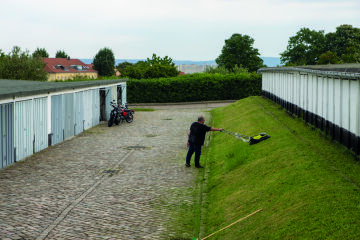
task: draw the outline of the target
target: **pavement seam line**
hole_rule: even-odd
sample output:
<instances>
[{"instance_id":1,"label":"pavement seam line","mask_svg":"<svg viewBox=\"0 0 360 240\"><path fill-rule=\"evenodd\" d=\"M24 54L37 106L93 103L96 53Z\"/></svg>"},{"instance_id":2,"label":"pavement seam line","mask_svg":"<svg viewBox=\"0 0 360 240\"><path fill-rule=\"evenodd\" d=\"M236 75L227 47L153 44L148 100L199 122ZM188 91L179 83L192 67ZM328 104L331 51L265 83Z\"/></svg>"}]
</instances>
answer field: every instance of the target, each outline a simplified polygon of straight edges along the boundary
<instances>
[{"instance_id":1,"label":"pavement seam line","mask_svg":"<svg viewBox=\"0 0 360 240\"><path fill-rule=\"evenodd\" d=\"M42 240L46 239L48 235L59 223L63 221L72 209L78 204L89 194L102 182L105 176L104 174L98 181L97 181L86 191L78 198L61 212L61 213L57 219L40 234L36 239L37 240ZM134 151L135 150L132 150L126 154L123 158L119 160L117 166L130 156Z\"/></svg>"}]
</instances>

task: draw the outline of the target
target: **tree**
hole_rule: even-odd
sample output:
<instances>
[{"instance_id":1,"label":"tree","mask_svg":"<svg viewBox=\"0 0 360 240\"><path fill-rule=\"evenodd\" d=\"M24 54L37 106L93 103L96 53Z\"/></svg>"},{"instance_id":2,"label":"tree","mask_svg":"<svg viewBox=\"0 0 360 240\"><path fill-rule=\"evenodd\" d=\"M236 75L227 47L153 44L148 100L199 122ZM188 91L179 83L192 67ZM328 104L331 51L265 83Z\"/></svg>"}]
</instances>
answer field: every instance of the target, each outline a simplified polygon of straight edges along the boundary
<instances>
[{"instance_id":1,"label":"tree","mask_svg":"<svg viewBox=\"0 0 360 240\"><path fill-rule=\"evenodd\" d=\"M287 48L284 52L280 54L281 56L281 62L287 65L311 65L316 64L320 55L326 51L326 41L324 31L319 31L311 30L308 28L301 28L296 34L295 36L290 37L288 43Z\"/></svg>"},{"instance_id":2,"label":"tree","mask_svg":"<svg viewBox=\"0 0 360 240\"><path fill-rule=\"evenodd\" d=\"M146 69L144 77L145 78L149 79L154 78L162 78L175 77L179 75L179 71L174 67L166 65L162 65L158 64L157 65L153 65L150 67Z\"/></svg>"},{"instance_id":3,"label":"tree","mask_svg":"<svg viewBox=\"0 0 360 240\"><path fill-rule=\"evenodd\" d=\"M351 25L341 25L337 27L335 32L326 34L326 48L331 51L334 52L341 58L342 62L351 63L360 62L360 28L355 28Z\"/></svg>"},{"instance_id":4,"label":"tree","mask_svg":"<svg viewBox=\"0 0 360 240\"><path fill-rule=\"evenodd\" d=\"M49 55L45 48L38 48L33 52L32 57L35 58L48 58L49 56Z\"/></svg>"},{"instance_id":5,"label":"tree","mask_svg":"<svg viewBox=\"0 0 360 240\"><path fill-rule=\"evenodd\" d=\"M360 49L356 47L352 46L347 48L347 52L346 53L341 55L341 61L344 63L359 63L360 61Z\"/></svg>"},{"instance_id":6,"label":"tree","mask_svg":"<svg viewBox=\"0 0 360 240\"><path fill-rule=\"evenodd\" d=\"M118 70L121 74L123 70L124 71L127 67L135 65L129 62L125 61L126 62L119 63L116 67L117 71Z\"/></svg>"},{"instance_id":7,"label":"tree","mask_svg":"<svg viewBox=\"0 0 360 240\"><path fill-rule=\"evenodd\" d=\"M144 77L144 73L143 69L139 68L134 65L128 67L121 72L120 72L122 77L127 77L133 79L143 79Z\"/></svg>"},{"instance_id":8,"label":"tree","mask_svg":"<svg viewBox=\"0 0 360 240\"><path fill-rule=\"evenodd\" d=\"M0 50L0 79L7 79L4 77L4 73L7 71L6 67L7 69L7 64L9 60L4 52L3 53L1 49Z\"/></svg>"},{"instance_id":9,"label":"tree","mask_svg":"<svg viewBox=\"0 0 360 240\"><path fill-rule=\"evenodd\" d=\"M255 71L263 66L263 61L260 57L259 58L260 54L258 50L252 46L254 43L254 39L247 35L242 35L237 33L232 35L229 39L225 40L225 44L222 49L220 56L216 59L216 63L220 66L224 66L225 68L229 70L233 69L236 65L239 67L246 68L250 71Z\"/></svg>"},{"instance_id":10,"label":"tree","mask_svg":"<svg viewBox=\"0 0 360 240\"><path fill-rule=\"evenodd\" d=\"M99 75L102 76L113 76L115 72L114 71L115 62L115 58L112 50L108 48L102 48L104 49L100 49L98 53L95 56L93 62L94 69L97 70Z\"/></svg>"},{"instance_id":11,"label":"tree","mask_svg":"<svg viewBox=\"0 0 360 240\"><path fill-rule=\"evenodd\" d=\"M66 55L66 52L61 50L58 50L56 53L55 58L68 58L69 57L67 53Z\"/></svg>"},{"instance_id":12,"label":"tree","mask_svg":"<svg viewBox=\"0 0 360 240\"><path fill-rule=\"evenodd\" d=\"M42 60L37 57L32 57L28 51L22 51L19 46L15 46L9 54L6 54L0 51L0 79L11 79L30 80L34 80L47 81L47 74L44 70L45 64Z\"/></svg>"},{"instance_id":13,"label":"tree","mask_svg":"<svg viewBox=\"0 0 360 240\"><path fill-rule=\"evenodd\" d=\"M179 72L176 67L174 62L170 57L166 56L162 58L154 53L151 59L147 57L146 61L140 61L135 64L128 65L121 71L121 75L127 77L137 79L147 79L154 78L171 77L175 77L179 75Z\"/></svg>"},{"instance_id":14,"label":"tree","mask_svg":"<svg viewBox=\"0 0 360 240\"><path fill-rule=\"evenodd\" d=\"M281 55L281 62L287 65L301 65L324 64L347 63L355 63L360 62L360 28L355 28L350 25L340 25L335 32L324 34L324 31L319 31L311 30L307 28L303 28L298 31L295 36L290 37L287 48Z\"/></svg>"},{"instance_id":15,"label":"tree","mask_svg":"<svg viewBox=\"0 0 360 240\"><path fill-rule=\"evenodd\" d=\"M330 52L332 51L328 51L320 55L318 60L317 63L318 64L335 64L339 63L339 59L336 54L337 53Z\"/></svg>"},{"instance_id":16,"label":"tree","mask_svg":"<svg viewBox=\"0 0 360 240\"><path fill-rule=\"evenodd\" d=\"M175 64L171 58L167 56L166 56L162 58L154 53L151 59L149 57L145 62L145 66L147 66L146 70L145 71L145 78L152 78L171 77L175 77L179 75L179 72L175 66Z\"/></svg>"},{"instance_id":17,"label":"tree","mask_svg":"<svg viewBox=\"0 0 360 240\"><path fill-rule=\"evenodd\" d=\"M150 64L151 65L157 65L170 66L174 67L175 65L171 57L166 56L163 58L162 58L154 53L153 52L152 58L147 58L146 62Z\"/></svg>"}]
</instances>

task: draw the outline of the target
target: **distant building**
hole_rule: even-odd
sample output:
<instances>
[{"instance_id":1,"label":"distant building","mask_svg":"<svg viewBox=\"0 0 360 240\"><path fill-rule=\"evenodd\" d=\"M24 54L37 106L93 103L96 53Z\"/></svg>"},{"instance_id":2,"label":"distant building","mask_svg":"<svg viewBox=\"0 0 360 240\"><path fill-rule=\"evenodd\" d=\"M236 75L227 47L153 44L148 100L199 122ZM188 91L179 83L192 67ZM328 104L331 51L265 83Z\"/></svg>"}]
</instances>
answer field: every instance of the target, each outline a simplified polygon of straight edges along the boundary
<instances>
[{"instance_id":1,"label":"distant building","mask_svg":"<svg viewBox=\"0 0 360 240\"><path fill-rule=\"evenodd\" d=\"M183 72L186 74L201 73L206 71L207 67L216 67L216 65L210 64L204 64L200 65L196 64L180 64L182 65L177 65L177 67L178 71Z\"/></svg>"},{"instance_id":2,"label":"distant building","mask_svg":"<svg viewBox=\"0 0 360 240\"><path fill-rule=\"evenodd\" d=\"M98 76L98 71L94 70L92 64L84 64L81 60L77 59L63 58L41 58L46 65L44 70L49 73L48 77L48 81L61 81L75 78L80 76L82 77L86 77L90 79L96 79Z\"/></svg>"},{"instance_id":3,"label":"distant building","mask_svg":"<svg viewBox=\"0 0 360 240\"><path fill-rule=\"evenodd\" d=\"M120 76L121 74L115 67L114 72L115 70L115 76Z\"/></svg>"}]
</instances>

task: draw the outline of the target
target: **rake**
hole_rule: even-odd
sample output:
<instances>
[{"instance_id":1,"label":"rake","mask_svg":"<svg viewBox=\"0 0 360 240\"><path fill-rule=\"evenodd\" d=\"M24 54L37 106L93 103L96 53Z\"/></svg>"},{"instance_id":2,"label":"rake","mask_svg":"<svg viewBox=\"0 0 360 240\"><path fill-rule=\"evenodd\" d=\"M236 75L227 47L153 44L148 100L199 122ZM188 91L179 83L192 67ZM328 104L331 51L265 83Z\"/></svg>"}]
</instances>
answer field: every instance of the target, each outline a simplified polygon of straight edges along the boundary
<instances>
[{"instance_id":1,"label":"rake","mask_svg":"<svg viewBox=\"0 0 360 240\"><path fill-rule=\"evenodd\" d=\"M246 143L250 142L250 137L243 134L233 132L223 129L221 132L228 134L235 137L236 139L241 140L244 142L248 142Z\"/></svg>"},{"instance_id":2,"label":"rake","mask_svg":"<svg viewBox=\"0 0 360 240\"><path fill-rule=\"evenodd\" d=\"M269 138L271 137L265 133L264 132L252 137L242 134L234 132L233 132L223 129L221 132L228 134L235 137L236 139L241 140L244 142L249 143L252 145L260 142Z\"/></svg>"}]
</instances>

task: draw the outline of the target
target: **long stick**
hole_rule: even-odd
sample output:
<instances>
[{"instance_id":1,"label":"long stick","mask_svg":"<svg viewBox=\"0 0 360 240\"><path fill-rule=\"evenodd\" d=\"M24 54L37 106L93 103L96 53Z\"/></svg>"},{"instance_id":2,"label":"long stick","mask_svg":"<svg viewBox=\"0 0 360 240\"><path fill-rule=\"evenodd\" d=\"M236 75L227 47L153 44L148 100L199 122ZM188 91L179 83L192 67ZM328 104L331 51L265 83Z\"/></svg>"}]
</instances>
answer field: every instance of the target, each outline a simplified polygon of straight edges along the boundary
<instances>
[{"instance_id":1,"label":"long stick","mask_svg":"<svg viewBox=\"0 0 360 240\"><path fill-rule=\"evenodd\" d=\"M248 142L250 141L250 137L243 134L241 134L225 130L224 128L221 132L226 133L237 138L238 139L242 140L244 142Z\"/></svg>"},{"instance_id":2,"label":"long stick","mask_svg":"<svg viewBox=\"0 0 360 240\"><path fill-rule=\"evenodd\" d=\"M201 239L202 240L204 240L209 238L219 232L224 230L237 223L257 213L261 211L263 209L259 209L254 212L234 222L219 230Z\"/></svg>"}]
</instances>

